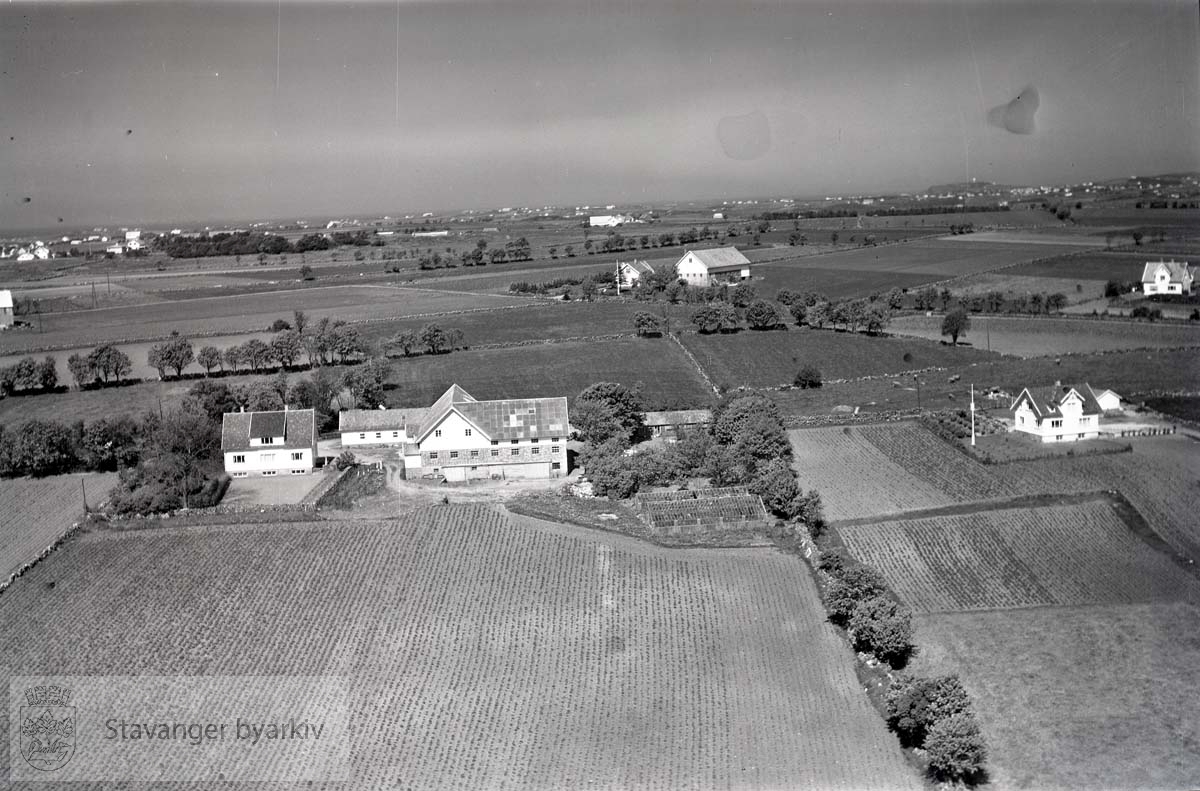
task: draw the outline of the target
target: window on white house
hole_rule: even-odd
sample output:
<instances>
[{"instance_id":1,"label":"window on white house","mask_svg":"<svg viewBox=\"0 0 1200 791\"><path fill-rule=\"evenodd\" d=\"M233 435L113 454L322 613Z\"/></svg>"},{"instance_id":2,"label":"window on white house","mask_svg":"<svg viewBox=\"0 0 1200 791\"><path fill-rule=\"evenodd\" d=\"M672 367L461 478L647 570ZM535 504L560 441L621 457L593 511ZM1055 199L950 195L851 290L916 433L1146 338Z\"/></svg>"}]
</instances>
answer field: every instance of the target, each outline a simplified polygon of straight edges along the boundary
<instances>
[{"instance_id":1,"label":"window on white house","mask_svg":"<svg viewBox=\"0 0 1200 791\"><path fill-rule=\"evenodd\" d=\"M299 461L303 459L303 452L293 452L291 455L292 460Z\"/></svg>"},{"instance_id":2,"label":"window on white house","mask_svg":"<svg viewBox=\"0 0 1200 791\"><path fill-rule=\"evenodd\" d=\"M294 469L290 472L294 475L301 474L306 474L307 472L306 470L300 469Z\"/></svg>"},{"instance_id":3,"label":"window on white house","mask_svg":"<svg viewBox=\"0 0 1200 791\"><path fill-rule=\"evenodd\" d=\"M382 433L380 432L376 432L375 434L375 438L377 439L381 439L382 437Z\"/></svg>"},{"instance_id":4,"label":"window on white house","mask_svg":"<svg viewBox=\"0 0 1200 791\"><path fill-rule=\"evenodd\" d=\"M490 455L493 457L498 457L499 455L499 450L495 449L490 450Z\"/></svg>"},{"instance_id":5,"label":"window on white house","mask_svg":"<svg viewBox=\"0 0 1200 791\"><path fill-rule=\"evenodd\" d=\"M394 431L393 433L392 431L392 438L397 438L399 437L399 433L398 431Z\"/></svg>"},{"instance_id":6,"label":"window on white house","mask_svg":"<svg viewBox=\"0 0 1200 791\"><path fill-rule=\"evenodd\" d=\"M238 454L233 456L233 463L238 464L245 463L246 458L244 454Z\"/></svg>"},{"instance_id":7,"label":"window on white house","mask_svg":"<svg viewBox=\"0 0 1200 791\"><path fill-rule=\"evenodd\" d=\"M442 433L443 432L439 429L434 432L435 437L441 437Z\"/></svg>"},{"instance_id":8,"label":"window on white house","mask_svg":"<svg viewBox=\"0 0 1200 791\"><path fill-rule=\"evenodd\" d=\"M533 455L539 455L540 451L540 448L535 447L531 449L532 456Z\"/></svg>"},{"instance_id":9,"label":"window on white house","mask_svg":"<svg viewBox=\"0 0 1200 791\"><path fill-rule=\"evenodd\" d=\"M491 443L494 446L499 444L498 440L492 440Z\"/></svg>"},{"instance_id":10,"label":"window on white house","mask_svg":"<svg viewBox=\"0 0 1200 791\"><path fill-rule=\"evenodd\" d=\"M438 458L438 454L435 450L435 452L430 452L429 454L429 458L432 459L436 459Z\"/></svg>"},{"instance_id":11,"label":"window on white house","mask_svg":"<svg viewBox=\"0 0 1200 791\"><path fill-rule=\"evenodd\" d=\"M559 462L552 462L552 468L553 470L557 470L561 469L561 463Z\"/></svg>"},{"instance_id":12,"label":"window on white house","mask_svg":"<svg viewBox=\"0 0 1200 791\"><path fill-rule=\"evenodd\" d=\"M262 471L262 476L272 476L276 475L277 471L273 470L266 470Z\"/></svg>"},{"instance_id":13,"label":"window on white house","mask_svg":"<svg viewBox=\"0 0 1200 791\"><path fill-rule=\"evenodd\" d=\"M535 437L536 438L531 438L531 443L536 444L539 442L539 439Z\"/></svg>"},{"instance_id":14,"label":"window on white house","mask_svg":"<svg viewBox=\"0 0 1200 791\"><path fill-rule=\"evenodd\" d=\"M465 429L465 436L472 436L472 431L470 428L466 428L468 429Z\"/></svg>"},{"instance_id":15,"label":"window on white house","mask_svg":"<svg viewBox=\"0 0 1200 791\"><path fill-rule=\"evenodd\" d=\"M553 437L551 441L555 443L559 442L559 437Z\"/></svg>"},{"instance_id":16,"label":"window on white house","mask_svg":"<svg viewBox=\"0 0 1200 791\"><path fill-rule=\"evenodd\" d=\"M450 458L454 459L458 458L459 454L458 451L450 451Z\"/></svg>"},{"instance_id":17,"label":"window on white house","mask_svg":"<svg viewBox=\"0 0 1200 791\"><path fill-rule=\"evenodd\" d=\"M360 433L359 435L359 439L361 440L365 440L366 438L366 434L364 433Z\"/></svg>"},{"instance_id":18,"label":"window on white house","mask_svg":"<svg viewBox=\"0 0 1200 791\"><path fill-rule=\"evenodd\" d=\"M477 450L471 450L470 453L471 458L477 458L479 455L479 451Z\"/></svg>"},{"instance_id":19,"label":"window on white house","mask_svg":"<svg viewBox=\"0 0 1200 791\"><path fill-rule=\"evenodd\" d=\"M274 443L274 437L263 437L260 439L260 443L265 445L269 445Z\"/></svg>"},{"instance_id":20,"label":"window on white house","mask_svg":"<svg viewBox=\"0 0 1200 791\"><path fill-rule=\"evenodd\" d=\"M518 444L519 440L517 439L512 439L510 443L514 445Z\"/></svg>"},{"instance_id":21,"label":"window on white house","mask_svg":"<svg viewBox=\"0 0 1200 791\"><path fill-rule=\"evenodd\" d=\"M510 455L515 456L519 455L519 451L520 452L518 448L515 448L511 449Z\"/></svg>"},{"instance_id":22,"label":"window on white house","mask_svg":"<svg viewBox=\"0 0 1200 791\"><path fill-rule=\"evenodd\" d=\"M556 454L560 452L560 446L552 446L552 453Z\"/></svg>"}]
</instances>

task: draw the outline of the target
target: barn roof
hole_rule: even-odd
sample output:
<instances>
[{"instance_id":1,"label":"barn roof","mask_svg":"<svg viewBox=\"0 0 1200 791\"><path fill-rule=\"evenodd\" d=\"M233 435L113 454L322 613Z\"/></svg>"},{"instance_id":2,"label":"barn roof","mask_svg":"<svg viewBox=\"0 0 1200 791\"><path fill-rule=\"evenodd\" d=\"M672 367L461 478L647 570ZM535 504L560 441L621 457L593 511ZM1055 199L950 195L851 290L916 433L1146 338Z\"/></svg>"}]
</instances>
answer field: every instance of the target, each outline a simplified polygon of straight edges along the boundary
<instances>
[{"instance_id":1,"label":"barn roof","mask_svg":"<svg viewBox=\"0 0 1200 791\"><path fill-rule=\"evenodd\" d=\"M414 432L418 429L427 411L421 407L414 409L360 409L346 410L339 413L339 432L390 430L395 430L412 428Z\"/></svg>"},{"instance_id":2,"label":"barn roof","mask_svg":"<svg viewBox=\"0 0 1200 791\"><path fill-rule=\"evenodd\" d=\"M428 411L417 439L422 440L453 411L459 414L490 440L500 440L564 436L569 432L566 397L478 401L457 385L453 385Z\"/></svg>"},{"instance_id":3,"label":"barn roof","mask_svg":"<svg viewBox=\"0 0 1200 791\"><path fill-rule=\"evenodd\" d=\"M705 409L695 410L677 410L644 412L644 424L649 427L695 425L710 423L712 415L711 410Z\"/></svg>"},{"instance_id":4,"label":"barn roof","mask_svg":"<svg viewBox=\"0 0 1200 791\"><path fill-rule=\"evenodd\" d=\"M1187 262L1177 262L1172 260L1168 261L1149 262L1145 264L1141 281L1144 283L1153 282L1160 268L1166 268L1172 283L1182 283L1186 277L1193 276Z\"/></svg>"},{"instance_id":5,"label":"barn roof","mask_svg":"<svg viewBox=\"0 0 1200 791\"><path fill-rule=\"evenodd\" d=\"M251 437L284 436L283 445L266 446L294 449L311 448L316 441L316 430L315 413L313 408L270 412L246 412L224 413L222 423L222 451L249 450Z\"/></svg>"},{"instance_id":6,"label":"barn roof","mask_svg":"<svg viewBox=\"0 0 1200 791\"><path fill-rule=\"evenodd\" d=\"M654 269L647 261L635 260L636 261L625 262L621 262L620 266L636 272L642 275L654 274Z\"/></svg>"},{"instance_id":7,"label":"barn roof","mask_svg":"<svg viewBox=\"0 0 1200 791\"><path fill-rule=\"evenodd\" d=\"M701 261L710 272L739 269L749 266L750 262L736 247L729 247L717 248L702 250L688 250L684 255L691 254Z\"/></svg>"}]
</instances>

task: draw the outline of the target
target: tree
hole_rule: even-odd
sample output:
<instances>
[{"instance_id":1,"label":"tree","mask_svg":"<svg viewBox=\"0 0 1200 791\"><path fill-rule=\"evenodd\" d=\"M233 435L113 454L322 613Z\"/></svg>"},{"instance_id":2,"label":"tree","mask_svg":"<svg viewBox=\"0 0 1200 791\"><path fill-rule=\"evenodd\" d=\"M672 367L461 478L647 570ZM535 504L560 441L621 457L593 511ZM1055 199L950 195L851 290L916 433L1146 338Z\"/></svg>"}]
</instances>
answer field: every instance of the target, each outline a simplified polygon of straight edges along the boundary
<instances>
[{"instance_id":1,"label":"tree","mask_svg":"<svg viewBox=\"0 0 1200 791\"><path fill-rule=\"evenodd\" d=\"M645 311L640 311L634 314L633 321L637 335L641 337L656 336L662 334L662 319L655 314Z\"/></svg>"},{"instance_id":2,"label":"tree","mask_svg":"<svg viewBox=\"0 0 1200 791\"><path fill-rule=\"evenodd\" d=\"M388 340L386 344L387 349L396 347L400 348L404 356L410 356L414 350L420 346L421 342L416 330L408 330L398 333Z\"/></svg>"},{"instance_id":3,"label":"tree","mask_svg":"<svg viewBox=\"0 0 1200 791\"><path fill-rule=\"evenodd\" d=\"M734 287L730 295L730 301L736 308L745 308L751 304L757 297L756 291L753 285L747 282L741 282Z\"/></svg>"},{"instance_id":4,"label":"tree","mask_svg":"<svg viewBox=\"0 0 1200 791\"><path fill-rule=\"evenodd\" d=\"M748 491L761 497L766 508L772 513L782 518L790 518L795 515L793 510L800 492L793 469L785 462L779 459L772 459L759 466L748 486Z\"/></svg>"},{"instance_id":5,"label":"tree","mask_svg":"<svg viewBox=\"0 0 1200 791\"><path fill-rule=\"evenodd\" d=\"M294 383L288 393L288 403L303 409L311 408L315 410L319 430L325 430L337 421L331 407L332 402L341 386L341 380L327 370L318 368L310 376Z\"/></svg>"},{"instance_id":6,"label":"tree","mask_svg":"<svg viewBox=\"0 0 1200 791\"><path fill-rule=\"evenodd\" d=\"M57 360L52 356L47 356L43 360L37 367L34 382L34 386L38 389L45 391L53 389L58 386L58 379Z\"/></svg>"},{"instance_id":7,"label":"tree","mask_svg":"<svg viewBox=\"0 0 1200 791\"><path fill-rule=\"evenodd\" d=\"M147 353L147 364L156 369L160 380L165 379L167 364L164 344L156 344L149 349Z\"/></svg>"},{"instance_id":8,"label":"tree","mask_svg":"<svg viewBox=\"0 0 1200 791\"><path fill-rule=\"evenodd\" d=\"M869 334L879 334L887 327L891 319L891 311L881 300L865 304L862 315L862 322Z\"/></svg>"},{"instance_id":9,"label":"tree","mask_svg":"<svg viewBox=\"0 0 1200 791\"><path fill-rule=\"evenodd\" d=\"M585 301L591 302L594 298L598 290L598 285L595 280L591 275L584 276L580 283L580 291L581 295Z\"/></svg>"},{"instance_id":10,"label":"tree","mask_svg":"<svg viewBox=\"0 0 1200 791\"><path fill-rule=\"evenodd\" d=\"M806 316L806 323L812 327L821 328L833 319L833 313L832 308L829 302L821 301L807 307Z\"/></svg>"},{"instance_id":11,"label":"tree","mask_svg":"<svg viewBox=\"0 0 1200 791\"><path fill-rule=\"evenodd\" d=\"M448 338L446 332L437 323L429 323L420 328L419 335L420 340L428 349L430 354L439 354L447 350L448 342Z\"/></svg>"},{"instance_id":12,"label":"tree","mask_svg":"<svg viewBox=\"0 0 1200 791\"><path fill-rule=\"evenodd\" d=\"M141 427L137 421L127 415L100 419L87 424L83 431L78 450L79 457L86 469L94 471L115 471L121 468L135 465L140 457L141 447Z\"/></svg>"},{"instance_id":13,"label":"tree","mask_svg":"<svg viewBox=\"0 0 1200 791\"><path fill-rule=\"evenodd\" d=\"M222 357L224 364L232 372L236 372L244 361L243 348L239 345L235 345L226 348L222 353Z\"/></svg>"},{"instance_id":14,"label":"tree","mask_svg":"<svg viewBox=\"0 0 1200 791\"><path fill-rule=\"evenodd\" d=\"M941 327L941 335L945 336L948 335L952 338L952 345L956 345L958 338L962 335L966 334L970 327L970 318L966 310L960 306L952 310L945 314Z\"/></svg>"},{"instance_id":15,"label":"tree","mask_svg":"<svg viewBox=\"0 0 1200 791\"><path fill-rule=\"evenodd\" d=\"M889 727L896 731L905 745L919 747L924 744L929 729L939 721L952 715L969 711L970 703L969 698L958 677L919 678L906 674L899 674L890 684L886 697L886 702Z\"/></svg>"},{"instance_id":16,"label":"tree","mask_svg":"<svg viewBox=\"0 0 1200 791\"><path fill-rule=\"evenodd\" d=\"M39 477L69 472L77 463L75 438L69 427L54 421L31 420L22 424L7 438L10 442L8 463L15 473Z\"/></svg>"},{"instance_id":17,"label":"tree","mask_svg":"<svg viewBox=\"0 0 1200 791\"><path fill-rule=\"evenodd\" d=\"M575 256L575 249L573 245L566 245L564 248L564 254L569 258Z\"/></svg>"},{"instance_id":18,"label":"tree","mask_svg":"<svg viewBox=\"0 0 1200 791\"><path fill-rule=\"evenodd\" d=\"M839 238L839 234L836 230L831 235L831 243L836 246L838 242Z\"/></svg>"},{"instance_id":19,"label":"tree","mask_svg":"<svg viewBox=\"0 0 1200 791\"><path fill-rule=\"evenodd\" d=\"M575 399L571 409L572 422L578 430L582 440L597 445L612 436L620 436L628 444L644 426L643 412L644 408L639 387L629 388L614 382L598 382L583 390ZM579 409L584 409L586 421L582 423L575 420ZM611 409L610 414L592 407L596 402ZM611 421L617 428L612 431L605 428L603 421Z\"/></svg>"},{"instance_id":20,"label":"tree","mask_svg":"<svg viewBox=\"0 0 1200 791\"><path fill-rule=\"evenodd\" d=\"M1067 298L1065 294L1058 292L1050 294L1046 298L1046 307L1048 312L1059 312L1067 305Z\"/></svg>"},{"instance_id":21,"label":"tree","mask_svg":"<svg viewBox=\"0 0 1200 791\"><path fill-rule=\"evenodd\" d=\"M611 438L602 444L589 446L581 453L580 460L588 480L593 484L594 492L598 495L624 499L633 495L638 489L640 484L639 477L632 462L624 454L624 445L619 438Z\"/></svg>"},{"instance_id":22,"label":"tree","mask_svg":"<svg viewBox=\"0 0 1200 791\"><path fill-rule=\"evenodd\" d=\"M297 310L293 314L293 319L292 326L298 333L303 334L308 326L309 323L307 315L303 311Z\"/></svg>"},{"instance_id":23,"label":"tree","mask_svg":"<svg viewBox=\"0 0 1200 791\"><path fill-rule=\"evenodd\" d=\"M245 361L255 373L259 372L272 359L272 354L270 346L261 340L254 338L241 345L241 350L242 356Z\"/></svg>"},{"instance_id":24,"label":"tree","mask_svg":"<svg viewBox=\"0 0 1200 791\"><path fill-rule=\"evenodd\" d=\"M758 299L751 303L746 309L746 320L751 329L758 330L765 330L774 329L780 326L781 322L775 305L766 300Z\"/></svg>"},{"instance_id":25,"label":"tree","mask_svg":"<svg viewBox=\"0 0 1200 791\"><path fill-rule=\"evenodd\" d=\"M1140 246L1144 237L1144 233L1139 230L1131 232L1131 237L1133 241L1136 246Z\"/></svg>"},{"instance_id":26,"label":"tree","mask_svg":"<svg viewBox=\"0 0 1200 791\"><path fill-rule=\"evenodd\" d=\"M122 377L128 375L132 369L132 364L128 356L111 344L106 344L92 350L88 356L88 360L93 369L99 373L101 379L106 383L111 381L119 383Z\"/></svg>"},{"instance_id":27,"label":"tree","mask_svg":"<svg viewBox=\"0 0 1200 791\"><path fill-rule=\"evenodd\" d=\"M205 368L206 375L211 375L213 369L222 364L222 355L219 349L212 346L206 346L201 349L197 355L197 361L201 366Z\"/></svg>"},{"instance_id":28,"label":"tree","mask_svg":"<svg viewBox=\"0 0 1200 791\"><path fill-rule=\"evenodd\" d=\"M721 301L717 301L697 310L692 316L692 321L698 328L701 333L725 332L734 329L738 326L737 314L732 305Z\"/></svg>"},{"instance_id":29,"label":"tree","mask_svg":"<svg viewBox=\"0 0 1200 791\"><path fill-rule=\"evenodd\" d=\"M237 411L239 405L228 385L222 382L207 380L200 380L190 388L185 398L187 404L185 408L188 412L204 414L215 422L221 421L223 414Z\"/></svg>"},{"instance_id":30,"label":"tree","mask_svg":"<svg viewBox=\"0 0 1200 791\"><path fill-rule=\"evenodd\" d=\"M148 463L153 466L163 482L169 484L182 485L184 505L188 506L188 495L193 487L201 484L208 473L215 473L219 466L218 460L221 443L221 432L219 426L205 414L181 408L167 413L147 444Z\"/></svg>"},{"instance_id":31,"label":"tree","mask_svg":"<svg viewBox=\"0 0 1200 791\"><path fill-rule=\"evenodd\" d=\"M794 379L794 386L801 389L820 388L822 385L822 376L820 370L815 366L811 364L806 364L799 369Z\"/></svg>"},{"instance_id":32,"label":"tree","mask_svg":"<svg viewBox=\"0 0 1200 791\"><path fill-rule=\"evenodd\" d=\"M855 607L848 621L848 629L853 636L855 649L869 651L881 660L896 666L901 665L912 651L912 627L910 611L893 600L882 595L875 595L859 602Z\"/></svg>"},{"instance_id":33,"label":"tree","mask_svg":"<svg viewBox=\"0 0 1200 791\"><path fill-rule=\"evenodd\" d=\"M1122 293L1122 284L1118 281L1110 280L1105 283L1104 296L1109 299L1114 299L1120 297Z\"/></svg>"},{"instance_id":34,"label":"tree","mask_svg":"<svg viewBox=\"0 0 1200 791\"><path fill-rule=\"evenodd\" d=\"M884 578L874 569L863 565L844 569L831 580L825 591L825 604L831 621L838 624L845 624L853 613L859 602L880 594L885 590Z\"/></svg>"},{"instance_id":35,"label":"tree","mask_svg":"<svg viewBox=\"0 0 1200 791\"><path fill-rule=\"evenodd\" d=\"M344 363L349 358L357 357L366 353L366 347L357 328L348 324L340 323L332 328L330 348L337 355L340 362Z\"/></svg>"},{"instance_id":36,"label":"tree","mask_svg":"<svg viewBox=\"0 0 1200 791\"><path fill-rule=\"evenodd\" d=\"M299 272L301 280L306 281L314 280L313 268L306 264L305 264L300 267Z\"/></svg>"},{"instance_id":37,"label":"tree","mask_svg":"<svg viewBox=\"0 0 1200 791\"><path fill-rule=\"evenodd\" d=\"M714 441L722 445L731 445L746 431L750 421L756 415L764 415L782 431L782 417L777 405L764 395L756 393L735 392L722 398L714 409L709 426L709 432ZM790 458L790 446L785 455Z\"/></svg>"},{"instance_id":38,"label":"tree","mask_svg":"<svg viewBox=\"0 0 1200 791\"><path fill-rule=\"evenodd\" d=\"M970 713L958 713L942 719L931 727L925 741L930 767L937 776L949 779L963 779L977 776L983 768L986 760L986 748L977 721Z\"/></svg>"},{"instance_id":39,"label":"tree","mask_svg":"<svg viewBox=\"0 0 1200 791\"><path fill-rule=\"evenodd\" d=\"M76 353L69 356L67 363L68 369L78 388L82 389L96 381L97 377L97 373L88 358L82 355Z\"/></svg>"},{"instance_id":40,"label":"tree","mask_svg":"<svg viewBox=\"0 0 1200 791\"><path fill-rule=\"evenodd\" d=\"M375 408L383 404L385 399L383 387L389 370L386 361L373 359L346 372L342 380L342 386L349 390L357 408Z\"/></svg>"},{"instance_id":41,"label":"tree","mask_svg":"<svg viewBox=\"0 0 1200 791\"><path fill-rule=\"evenodd\" d=\"M191 342L185 337L175 335L161 346L161 362L167 366L175 370L177 378L182 376L182 371L196 359Z\"/></svg>"}]
</instances>

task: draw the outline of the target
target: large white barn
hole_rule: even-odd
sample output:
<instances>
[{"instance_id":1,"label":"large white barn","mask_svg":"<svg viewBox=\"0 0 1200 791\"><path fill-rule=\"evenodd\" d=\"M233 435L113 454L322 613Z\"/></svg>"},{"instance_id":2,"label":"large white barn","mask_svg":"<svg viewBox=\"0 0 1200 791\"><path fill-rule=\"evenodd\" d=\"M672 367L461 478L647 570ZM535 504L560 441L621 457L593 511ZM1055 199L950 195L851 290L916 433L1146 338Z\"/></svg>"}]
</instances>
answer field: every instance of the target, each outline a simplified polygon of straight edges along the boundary
<instances>
[{"instance_id":1,"label":"large white barn","mask_svg":"<svg viewBox=\"0 0 1200 791\"><path fill-rule=\"evenodd\" d=\"M343 446L374 444L400 446L403 458L405 478L411 479L429 475L455 482L480 479L551 478L567 473L566 441L569 433L567 401L564 397L479 401L457 385L453 385L427 410L352 410L341 413L339 426Z\"/></svg>"},{"instance_id":2,"label":"large white barn","mask_svg":"<svg viewBox=\"0 0 1200 791\"><path fill-rule=\"evenodd\" d=\"M250 475L304 474L312 472L317 454L317 439L315 413L313 409L290 410L285 407L283 411L227 413L223 415L222 430L222 448L225 470L231 477L246 477Z\"/></svg>"},{"instance_id":3,"label":"large white barn","mask_svg":"<svg viewBox=\"0 0 1200 791\"><path fill-rule=\"evenodd\" d=\"M728 247L694 251L688 250L676 264L678 277L690 285L705 286L717 283L744 280L751 278L750 261L736 247Z\"/></svg>"},{"instance_id":4,"label":"large white barn","mask_svg":"<svg viewBox=\"0 0 1200 791\"><path fill-rule=\"evenodd\" d=\"M5 328L11 326L14 322L14 303L11 290L0 290L0 328Z\"/></svg>"}]
</instances>

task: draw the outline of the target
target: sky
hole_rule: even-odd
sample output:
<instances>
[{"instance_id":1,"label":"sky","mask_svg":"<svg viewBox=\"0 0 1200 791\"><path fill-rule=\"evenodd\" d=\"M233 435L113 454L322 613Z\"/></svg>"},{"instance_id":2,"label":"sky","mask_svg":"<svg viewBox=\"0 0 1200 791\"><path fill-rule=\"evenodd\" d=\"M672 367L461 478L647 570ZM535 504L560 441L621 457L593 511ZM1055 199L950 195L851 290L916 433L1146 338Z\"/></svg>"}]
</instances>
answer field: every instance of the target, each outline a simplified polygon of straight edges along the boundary
<instances>
[{"instance_id":1,"label":"sky","mask_svg":"<svg viewBox=\"0 0 1200 791\"><path fill-rule=\"evenodd\" d=\"M371 3L285 2L11 2L0 7L0 229L71 226L396 214L454 208L600 204L909 191L972 178L1010 184L1065 182L1200 169L1200 16L1197 2L912 2L908 0L822 2L501 0L402 2Z\"/></svg>"}]
</instances>

